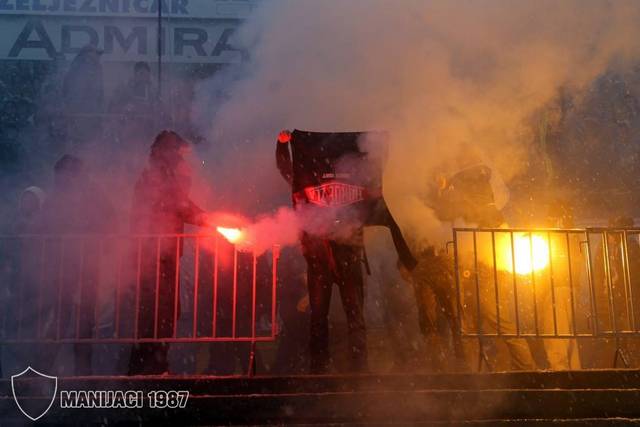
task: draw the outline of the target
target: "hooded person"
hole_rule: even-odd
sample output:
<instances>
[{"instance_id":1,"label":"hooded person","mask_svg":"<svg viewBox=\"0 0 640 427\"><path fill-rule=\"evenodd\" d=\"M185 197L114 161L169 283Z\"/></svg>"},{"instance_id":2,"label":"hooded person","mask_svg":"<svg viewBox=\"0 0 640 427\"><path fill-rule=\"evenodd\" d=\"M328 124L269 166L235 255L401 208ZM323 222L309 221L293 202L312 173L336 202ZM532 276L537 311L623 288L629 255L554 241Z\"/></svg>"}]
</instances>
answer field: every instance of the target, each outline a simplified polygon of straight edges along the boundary
<instances>
[{"instance_id":1,"label":"hooded person","mask_svg":"<svg viewBox=\"0 0 640 427\"><path fill-rule=\"evenodd\" d=\"M108 131L113 133L114 139L130 146L132 142L146 141L154 136L151 132L162 119L163 112L157 87L152 80L150 65L145 62L138 62L134 64L132 76L126 81L119 85L115 90L108 107L108 111L111 115L112 124ZM135 150L143 148L140 144L136 144L131 148Z\"/></svg>"},{"instance_id":2,"label":"hooded person","mask_svg":"<svg viewBox=\"0 0 640 427\"><path fill-rule=\"evenodd\" d=\"M158 100L158 92L151 79L151 70L149 66L146 62L138 62L134 64L133 72L128 81L117 88L109 104L109 110L114 112L150 111Z\"/></svg>"},{"instance_id":3,"label":"hooded person","mask_svg":"<svg viewBox=\"0 0 640 427\"><path fill-rule=\"evenodd\" d=\"M18 316L9 308L15 306L18 291L26 294L24 287L27 283L31 285L31 280L27 280L28 275L24 263L30 261L29 252L18 239L2 239L2 245L0 251L0 306L7 308L0 317L0 324L15 330L13 323ZM33 233L37 224L45 197L45 192L40 188L33 185L23 190L19 197L17 214L10 233L20 235ZM1 363L2 353L0 350L0 378L2 375ZM34 318L33 312L26 317ZM29 286L28 292L32 292L32 286ZM1 333L6 334L5 329Z\"/></svg>"},{"instance_id":4,"label":"hooded person","mask_svg":"<svg viewBox=\"0 0 640 427\"><path fill-rule=\"evenodd\" d=\"M90 142L101 134L102 128L102 114L104 110L104 86L102 65L100 61L103 51L90 43L81 49L71 63L63 81L62 96L67 127L67 139L74 145Z\"/></svg>"},{"instance_id":5,"label":"hooded person","mask_svg":"<svg viewBox=\"0 0 640 427\"><path fill-rule=\"evenodd\" d=\"M19 234L23 234L32 232L38 227L38 223L41 219L42 208L45 202L45 192L40 187L34 186L30 186L21 193L19 200L19 214L16 220L15 227L15 231Z\"/></svg>"},{"instance_id":6,"label":"hooded person","mask_svg":"<svg viewBox=\"0 0 640 427\"><path fill-rule=\"evenodd\" d=\"M61 234L105 234L113 231L116 220L116 212L114 207L102 187L96 183L91 175L90 170L81 159L73 155L65 154L54 164L54 186L49 196L43 204L41 228L46 232Z\"/></svg>"},{"instance_id":7,"label":"hooded person","mask_svg":"<svg viewBox=\"0 0 640 427\"><path fill-rule=\"evenodd\" d=\"M54 338L49 332L61 338L74 340L75 371L77 375L86 375L92 373L92 344L77 342L96 337L96 299L101 275L100 270L102 258L101 244L104 240L103 236L113 232L116 226L116 211L101 186L94 181L86 164L75 155L65 154L54 164L54 186L43 205L41 222L38 227L43 233L54 235L53 239L46 241L46 256L53 260L61 271L58 274L53 262L44 264L46 280L52 282L43 287L46 297L44 302L59 300L57 312L58 324L56 332L46 331L47 338ZM50 296L45 292L54 292Z\"/></svg>"},{"instance_id":8,"label":"hooded person","mask_svg":"<svg viewBox=\"0 0 640 427\"><path fill-rule=\"evenodd\" d=\"M63 96L67 112L72 113L101 113L103 110L104 90L103 81L103 72L100 58L103 52L94 45L90 44L80 49L76 56L71 63L63 82Z\"/></svg>"},{"instance_id":9,"label":"hooded person","mask_svg":"<svg viewBox=\"0 0 640 427\"><path fill-rule=\"evenodd\" d=\"M191 169L185 157L190 149L189 143L174 131L166 130L157 135L151 147L148 165L141 174L135 185L131 218L131 233L136 234L166 235L166 237L143 238L139 255L140 262L139 303L137 337L142 338L162 339L174 336L176 319L179 315L180 308L176 286L179 281L178 260L182 255L182 241L179 236L184 233L185 223L203 227L211 223L211 217L190 199ZM168 349L167 343L139 343L134 346L129 363L129 374L161 374L169 370L167 355Z\"/></svg>"},{"instance_id":10,"label":"hooded person","mask_svg":"<svg viewBox=\"0 0 640 427\"><path fill-rule=\"evenodd\" d=\"M436 180L428 202L440 220L449 222L453 225L459 221L482 228L495 229L506 225L502 210L508 199L508 189L497 173L493 171L478 148L470 144L462 143L453 173L439 175ZM441 307L438 311L442 311L448 319L449 326L459 330L461 324L467 325L475 324L476 329L483 325L488 325L496 331L499 323L503 333L516 334L517 327L512 319L502 311L498 313L495 300L490 291L494 287L487 285L492 283L491 263L482 258L483 251L478 254L479 258L477 274L480 285L480 294L476 295L474 275L469 278L463 275L460 279L460 304L463 310L455 310L455 275L453 271L453 260L442 250L430 248L422 253L425 257L422 262L424 267L415 270L422 273L420 289L417 293L424 302L423 313L433 312L433 306L426 302L430 299ZM534 370L536 366L529 345L523 338L504 338L504 344L509 353L511 366L518 370ZM461 344L465 347L465 357L468 361L472 352L467 341L460 342L459 337L454 337L458 358L462 359ZM480 318L473 318L475 301L479 301ZM459 267L474 272L474 265L462 265L465 261L460 261ZM459 320L457 312L464 317ZM435 292L435 298L428 296ZM501 295L506 294L508 290L504 290ZM482 357L486 359L486 355L482 352Z\"/></svg>"},{"instance_id":11,"label":"hooded person","mask_svg":"<svg viewBox=\"0 0 640 427\"><path fill-rule=\"evenodd\" d=\"M42 243L26 237L22 237L14 241L17 246L10 245L14 248L4 259L8 268L4 271L10 274L5 283L11 296L16 298L20 292L24 300L29 301L29 295L35 296L36 290L35 288L39 282L34 273L41 270L41 260L33 256L33 250ZM18 205L18 215L14 224L13 232L18 235L26 235L36 233L42 220L41 215L42 209L45 199L45 193L40 187L30 186L21 193ZM30 323L37 313L30 308L23 307L20 314Z\"/></svg>"}]
</instances>

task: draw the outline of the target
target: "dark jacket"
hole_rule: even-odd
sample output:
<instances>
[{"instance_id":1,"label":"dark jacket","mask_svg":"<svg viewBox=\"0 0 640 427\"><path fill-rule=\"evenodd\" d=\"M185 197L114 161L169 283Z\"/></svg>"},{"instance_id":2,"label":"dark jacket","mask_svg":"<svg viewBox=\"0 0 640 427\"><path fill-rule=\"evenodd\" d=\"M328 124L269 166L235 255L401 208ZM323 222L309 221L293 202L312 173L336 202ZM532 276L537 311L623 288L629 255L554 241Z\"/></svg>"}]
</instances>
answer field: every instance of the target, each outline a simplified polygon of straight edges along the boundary
<instances>
[{"instance_id":1,"label":"dark jacket","mask_svg":"<svg viewBox=\"0 0 640 427\"><path fill-rule=\"evenodd\" d=\"M309 203L307 188L334 181L337 174L335 165L349 156L353 164L347 175L354 175L358 177L354 182L346 182L357 185L361 181L368 186L377 181L372 178L376 169L371 167L366 158L366 153L360 152L357 142L362 133L358 132L332 133L307 132L295 130L292 135L292 147L294 158L292 162L289 144L277 142L276 153L276 164L282 176L291 186L294 207L300 203ZM382 195L366 194L361 201L351 204L343 217L339 217L344 224L352 224L355 217L356 227L353 240L362 245L362 227L376 225L389 227L399 258L408 270L415 268L417 262L411 253L398 225L389 211ZM376 189L375 193L381 193L381 189ZM370 192L368 187L363 194Z\"/></svg>"},{"instance_id":2,"label":"dark jacket","mask_svg":"<svg viewBox=\"0 0 640 427\"><path fill-rule=\"evenodd\" d=\"M184 224L205 225L204 211L189 198L187 185L181 182L179 177L168 169L150 168L144 170L137 182L135 187L132 210L131 228L134 233L163 234L179 234L184 233Z\"/></svg>"},{"instance_id":3,"label":"dark jacket","mask_svg":"<svg viewBox=\"0 0 640 427\"><path fill-rule=\"evenodd\" d=\"M504 222L504 218L496 206L491 181L491 169L484 165L478 165L460 171L447 179L446 187L440 191L434 204L434 208L439 219L446 221L453 221L460 218L471 223L476 223L481 227L497 227Z\"/></svg>"},{"instance_id":4,"label":"dark jacket","mask_svg":"<svg viewBox=\"0 0 640 427\"><path fill-rule=\"evenodd\" d=\"M115 209L102 189L85 176L80 176L70 186L62 188L55 188L43 204L42 213L43 220L41 226L44 233L61 234L106 234L115 231L117 221Z\"/></svg>"},{"instance_id":5,"label":"dark jacket","mask_svg":"<svg viewBox=\"0 0 640 427\"><path fill-rule=\"evenodd\" d=\"M103 113L104 90L102 66L96 53L96 49L88 46L81 50L72 62L63 82L63 96L67 113L92 114Z\"/></svg>"}]
</instances>

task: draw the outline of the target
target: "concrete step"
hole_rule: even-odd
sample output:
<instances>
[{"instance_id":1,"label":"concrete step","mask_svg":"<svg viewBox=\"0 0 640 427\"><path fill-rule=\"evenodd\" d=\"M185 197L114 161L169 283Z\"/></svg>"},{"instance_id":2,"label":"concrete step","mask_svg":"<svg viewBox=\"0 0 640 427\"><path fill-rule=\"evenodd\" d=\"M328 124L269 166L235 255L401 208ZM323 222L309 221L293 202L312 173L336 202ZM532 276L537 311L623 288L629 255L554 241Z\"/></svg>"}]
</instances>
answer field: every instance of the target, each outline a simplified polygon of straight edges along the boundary
<instances>
[{"instance_id":1,"label":"concrete step","mask_svg":"<svg viewBox=\"0 0 640 427\"><path fill-rule=\"evenodd\" d=\"M626 425L640 419L640 370L603 370L597 371L422 375L356 375L232 378L206 377L103 377L59 378L58 395L49 412L41 419L46 422L80 424L133 422L164 423L169 422L173 425L216 424L362 424L371 425L478 424L499 423L507 425L540 425L559 423L604 425ZM132 409L76 409L60 408L59 396L61 390L141 390L146 397L148 392L159 390L189 390L190 396L185 409L157 409L148 407ZM2 424L26 421L24 415L19 412L13 399L10 381L3 379L0 383L0 417Z\"/></svg>"}]
</instances>

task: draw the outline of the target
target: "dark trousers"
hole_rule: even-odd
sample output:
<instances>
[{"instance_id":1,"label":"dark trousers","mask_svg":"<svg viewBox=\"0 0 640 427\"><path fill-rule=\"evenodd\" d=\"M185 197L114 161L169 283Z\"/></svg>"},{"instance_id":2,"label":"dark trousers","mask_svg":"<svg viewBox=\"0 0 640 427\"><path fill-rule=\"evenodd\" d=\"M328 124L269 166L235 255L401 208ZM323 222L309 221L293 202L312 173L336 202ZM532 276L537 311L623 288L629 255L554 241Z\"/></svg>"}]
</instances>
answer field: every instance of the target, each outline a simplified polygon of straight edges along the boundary
<instances>
[{"instance_id":1,"label":"dark trousers","mask_svg":"<svg viewBox=\"0 0 640 427\"><path fill-rule=\"evenodd\" d=\"M153 338L157 339L174 337L174 318L179 315L178 294L176 294L177 268L177 258L175 249L169 249L160 254L156 270L156 256L144 256L151 255L153 251L144 251L141 269L137 338ZM133 346L129 364L129 375L150 374L161 374L168 371L168 343L139 343Z\"/></svg>"},{"instance_id":2,"label":"dark trousers","mask_svg":"<svg viewBox=\"0 0 640 427\"><path fill-rule=\"evenodd\" d=\"M80 338L90 338L97 335L96 312L97 308L96 305L98 278L98 269L97 263L92 263L88 276L88 280L86 280L81 292L81 300L78 309L79 322L78 329L78 334ZM90 375L92 372L92 344L77 343L74 345L75 363L75 371L76 375Z\"/></svg>"},{"instance_id":3,"label":"dark trousers","mask_svg":"<svg viewBox=\"0 0 640 427\"><path fill-rule=\"evenodd\" d=\"M305 340L308 336L309 330L309 314L296 310L296 305L299 300L298 298L293 298L288 301L281 297L280 302L279 313L283 323L282 328L279 332L278 345L275 361L271 372L277 374L296 374L305 372L308 368L308 359Z\"/></svg>"},{"instance_id":4,"label":"dark trousers","mask_svg":"<svg viewBox=\"0 0 640 427\"><path fill-rule=\"evenodd\" d=\"M89 339L97 336L96 326L96 299L98 290L99 274L99 258L96 247L98 242L87 241L84 248L73 248L85 251L81 264L83 268L77 271L79 280L72 274L77 273L70 269L69 276L65 276L61 291L63 300L61 305L60 320L63 327L61 334L78 339ZM75 375L92 375L92 344L75 342L73 346L74 355ZM65 295L73 295L80 298L76 302L65 300Z\"/></svg>"},{"instance_id":5,"label":"dark trousers","mask_svg":"<svg viewBox=\"0 0 640 427\"><path fill-rule=\"evenodd\" d=\"M444 255L429 254L423 257L422 261L414 272L414 289L418 310L420 329L427 342L427 361L430 369L437 372L452 370L457 370L465 367L464 352L462 341L459 334L460 328L460 320L457 313L454 275L453 270L453 260ZM449 337L453 348L449 348Z\"/></svg>"},{"instance_id":6,"label":"dark trousers","mask_svg":"<svg viewBox=\"0 0 640 427\"><path fill-rule=\"evenodd\" d=\"M306 237L302 241L304 254L307 261L308 271L308 285L311 311L310 330L310 373L328 373L330 360L329 347L329 324L328 319L333 283L337 284L339 289L344 310L347 318L350 367L352 371L362 371L367 369L367 359L366 330L363 309L364 299L363 280L361 268L361 250L360 246L345 245L334 242Z\"/></svg>"}]
</instances>

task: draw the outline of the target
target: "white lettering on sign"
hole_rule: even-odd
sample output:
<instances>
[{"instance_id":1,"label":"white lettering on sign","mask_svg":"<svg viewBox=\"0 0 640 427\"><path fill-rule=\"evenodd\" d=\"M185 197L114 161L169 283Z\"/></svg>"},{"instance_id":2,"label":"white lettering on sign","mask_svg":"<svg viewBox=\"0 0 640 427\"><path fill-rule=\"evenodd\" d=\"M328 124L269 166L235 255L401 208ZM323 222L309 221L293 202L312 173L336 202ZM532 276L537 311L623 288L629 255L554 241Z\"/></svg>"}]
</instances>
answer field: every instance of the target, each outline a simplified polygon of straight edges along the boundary
<instances>
[{"instance_id":1,"label":"white lettering on sign","mask_svg":"<svg viewBox=\"0 0 640 427\"><path fill-rule=\"evenodd\" d=\"M0 0L0 14L15 14L20 15L27 14L46 15L121 16L139 17L144 16L156 16L159 6L163 15L175 17L210 18L234 18L241 19L246 17L261 0Z\"/></svg>"},{"instance_id":2,"label":"white lettering on sign","mask_svg":"<svg viewBox=\"0 0 640 427\"><path fill-rule=\"evenodd\" d=\"M309 202L324 207L338 207L352 204L364 200L365 193L365 189L359 186L336 182L330 182L318 186L305 188L305 194Z\"/></svg>"},{"instance_id":3,"label":"white lettering on sign","mask_svg":"<svg viewBox=\"0 0 640 427\"><path fill-rule=\"evenodd\" d=\"M0 0L0 11L33 12L46 12L53 13L57 12L74 13L76 12L89 14L104 13L128 14L132 12L143 13L157 13L160 0ZM188 4L189 0L163 0L162 5L162 10L168 14L181 15L188 15Z\"/></svg>"},{"instance_id":4,"label":"white lettering on sign","mask_svg":"<svg viewBox=\"0 0 640 427\"><path fill-rule=\"evenodd\" d=\"M74 55L83 45L92 44L104 50L103 61L151 61L157 57L157 17L159 7L166 18L162 22L162 53L166 62L216 63L238 63L244 54L232 46L230 39L234 31L262 0L0 0L0 26L2 33L0 40L0 59L25 60L49 60L64 55Z\"/></svg>"},{"instance_id":5,"label":"white lettering on sign","mask_svg":"<svg viewBox=\"0 0 640 427\"><path fill-rule=\"evenodd\" d=\"M157 26L153 20L141 19L118 20L94 18L90 19L62 18L51 19L33 16L9 19L2 27L5 37L0 38L0 59L27 60L49 60L64 54L69 60L84 46L91 44L103 49L102 61L153 61L157 56ZM195 23L190 20L173 20L165 25L161 34L163 57L166 62L218 63L239 63L242 59L244 53L231 45L231 38L239 23L217 20L199 21Z\"/></svg>"}]
</instances>

